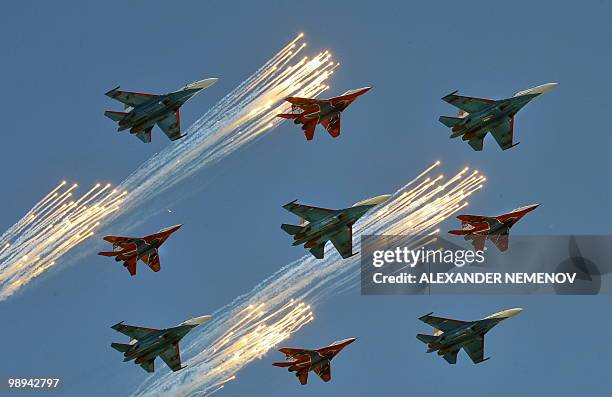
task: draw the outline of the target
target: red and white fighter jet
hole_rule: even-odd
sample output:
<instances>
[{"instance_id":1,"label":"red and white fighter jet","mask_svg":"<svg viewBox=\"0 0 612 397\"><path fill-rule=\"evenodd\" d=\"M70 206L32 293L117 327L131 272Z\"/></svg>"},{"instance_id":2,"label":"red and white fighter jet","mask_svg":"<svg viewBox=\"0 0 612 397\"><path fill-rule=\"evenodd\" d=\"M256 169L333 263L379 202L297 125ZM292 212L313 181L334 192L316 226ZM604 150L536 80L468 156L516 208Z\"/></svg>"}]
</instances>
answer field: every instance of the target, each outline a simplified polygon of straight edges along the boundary
<instances>
[{"instance_id":1,"label":"red and white fighter jet","mask_svg":"<svg viewBox=\"0 0 612 397\"><path fill-rule=\"evenodd\" d=\"M478 251L484 250L485 242L488 239L492 241L500 251L505 252L508 248L508 240L510 228L529 212L537 208L540 204L534 204L518 208L508 213L492 217L477 215L460 215L456 217L461 221L462 226L462 230L450 230L448 233L456 235L464 235L465 240L472 240L473 247Z\"/></svg>"},{"instance_id":2,"label":"red and white fighter jet","mask_svg":"<svg viewBox=\"0 0 612 397\"><path fill-rule=\"evenodd\" d=\"M157 272L160 270L160 262L158 248L176 231L183 225L179 224L168 228L163 229L156 233L141 238L117 236L104 236L104 240L113 244L113 251L103 252L99 252L98 255L110 257L114 257L117 262L123 261L123 264L133 277L136 273L136 265L138 260L141 260L150 267L152 271Z\"/></svg>"},{"instance_id":3,"label":"red and white fighter jet","mask_svg":"<svg viewBox=\"0 0 612 397\"><path fill-rule=\"evenodd\" d=\"M325 382L331 381L331 371L330 364L332 359L344 348L356 340L356 338L350 338L335 342L328 346L316 350L312 350L296 348L282 348L278 350L285 354L287 359L291 359L295 361L273 363L272 365L279 367L287 367L289 372L294 372L302 385L307 384L309 371L313 371Z\"/></svg>"},{"instance_id":4,"label":"red and white fighter jet","mask_svg":"<svg viewBox=\"0 0 612 397\"><path fill-rule=\"evenodd\" d=\"M340 96L327 99L323 99L291 97L285 99L292 104L292 111L301 110L301 113L285 113L276 116L287 119L293 119L295 124L301 124L307 140L313 140L316 125L320 123L328 132L334 138L340 135L340 127L341 113L360 96L369 91L372 87L365 87L360 89L350 90Z\"/></svg>"}]
</instances>

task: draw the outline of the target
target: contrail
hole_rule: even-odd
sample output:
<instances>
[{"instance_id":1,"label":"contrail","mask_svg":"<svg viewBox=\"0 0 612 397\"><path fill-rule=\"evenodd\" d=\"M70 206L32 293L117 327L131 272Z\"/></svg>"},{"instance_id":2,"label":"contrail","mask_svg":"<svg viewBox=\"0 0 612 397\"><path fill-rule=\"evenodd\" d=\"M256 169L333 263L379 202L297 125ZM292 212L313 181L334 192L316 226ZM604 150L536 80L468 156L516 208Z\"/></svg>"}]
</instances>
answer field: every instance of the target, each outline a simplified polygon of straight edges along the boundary
<instances>
[{"instance_id":1,"label":"contrail","mask_svg":"<svg viewBox=\"0 0 612 397\"><path fill-rule=\"evenodd\" d=\"M129 176L110 194L106 186L99 192L100 185L88 193L96 196L88 204L90 210L84 212L78 207L60 207L48 212L41 212L40 207L47 197L0 237L0 301L9 297L33 279L58 264L76 260L77 256L65 257L66 253L93 234L94 230L106 228L114 220L130 211L130 216L135 220L136 210L203 168L215 163L237 150L253 142L283 121L275 116L289 110L283 100L288 96L301 96L314 97L329 88L325 83L339 64L332 62L330 51L324 51L311 58L305 57L297 58L306 46L301 33L277 53L258 70L222 99L187 130L187 137L171 144L148 160ZM71 189L60 194L63 184L48 194L52 196L57 195L64 201L72 194ZM112 211L106 201L116 197L121 192L121 206L112 206ZM138 219L142 220L153 213L149 211L138 214ZM74 225L70 227L61 226L58 219ZM127 230L135 225L125 222ZM95 212L90 209L104 207L101 211Z\"/></svg>"},{"instance_id":2,"label":"contrail","mask_svg":"<svg viewBox=\"0 0 612 397\"><path fill-rule=\"evenodd\" d=\"M0 236L0 301L5 299L36 277L53 266L60 257L92 235L101 222L111 214L119 210L120 204L126 196L126 192L120 193L117 189L111 190L110 183L104 186L97 184L77 200L72 198L77 185L67 186L67 182L63 181L38 202L24 217Z\"/></svg>"},{"instance_id":3,"label":"contrail","mask_svg":"<svg viewBox=\"0 0 612 397\"><path fill-rule=\"evenodd\" d=\"M239 370L263 355L313 319L310 307L306 303L317 304L333 293L356 286L359 275L359 260L356 256L344 260L328 243L324 259L319 260L307 255L283 267L250 291L214 313L213 320L195 335L195 340L183 349L183 356L191 356L186 362L187 368L179 372L152 375L134 392L132 396L170 396L209 395L223 388L226 383L235 379ZM442 175L435 177L431 175L440 162L436 162L399 190L385 203L374 209L355 224L355 234L434 236L438 231L435 226L466 205L466 198L481 188L486 179L475 171L470 172L467 167L446 181ZM416 246L421 243L416 236L412 241L403 239L402 243Z\"/></svg>"}]
</instances>

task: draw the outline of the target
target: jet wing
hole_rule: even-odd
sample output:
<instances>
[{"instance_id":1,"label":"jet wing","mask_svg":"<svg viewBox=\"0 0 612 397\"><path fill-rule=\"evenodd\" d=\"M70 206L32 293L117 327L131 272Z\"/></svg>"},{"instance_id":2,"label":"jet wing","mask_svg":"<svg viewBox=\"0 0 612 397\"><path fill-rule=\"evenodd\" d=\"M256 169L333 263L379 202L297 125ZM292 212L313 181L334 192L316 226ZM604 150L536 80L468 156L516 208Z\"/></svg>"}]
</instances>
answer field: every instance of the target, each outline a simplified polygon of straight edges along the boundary
<instances>
[{"instance_id":1,"label":"jet wing","mask_svg":"<svg viewBox=\"0 0 612 397\"><path fill-rule=\"evenodd\" d=\"M322 119L321 123L331 136L335 138L336 137L340 135L341 117L339 112L332 117L328 119Z\"/></svg>"},{"instance_id":2,"label":"jet wing","mask_svg":"<svg viewBox=\"0 0 612 397\"><path fill-rule=\"evenodd\" d=\"M146 371L150 373L153 373L154 371L154 359L152 360L146 361L141 363L140 366Z\"/></svg>"},{"instance_id":3,"label":"jet wing","mask_svg":"<svg viewBox=\"0 0 612 397\"><path fill-rule=\"evenodd\" d=\"M324 243L314 247L309 250L314 257L318 259L323 259L324 257L324 250L325 244L327 241L324 242Z\"/></svg>"},{"instance_id":4,"label":"jet wing","mask_svg":"<svg viewBox=\"0 0 612 397\"><path fill-rule=\"evenodd\" d=\"M457 219L461 220L463 222L479 222L484 220L488 217L480 215L476 215L464 214L466 215L461 215L457 216Z\"/></svg>"},{"instance_id":5,"label":"jet wing","mask_svg":"<svg viewBox=\"0 0 612 397\"><path fill-rule=\"evenodd\" d=\"M159 355L163 361L167 364L168 367L172 369L172 371L177 371L182 369L180 356L180 352L178 343L175 344L162 351Z\"/></svg>"},{"instance_id":6,"label":"jet wing","mask_svg":"<svg viewBox=\"0 0 612 397\"><path fill-rule=\"evenodd\" d=\"M508 233L501 233L499 234L494 234L488 235L489 240L491 240L501 252L503 252L507 251L509 244L509 237Z\"/></svg>"},{"instance_id":7,"label":"jet wing","mask_svg":"<svg viewBox=\"0 0 612 397\"><path fill-rule=\"evenodd\" d=\"M316 128L317 122L318 121L314 120L306 123L302 125L302 129L304 132L307 140L312 140L314 137L315 130Z\"/></svg>"},{"instance_id":8,"label":"jet wing","mask_svg":"<svg viewBox=\"0 0 612 397\"><path fill-rule=\"evenodd\" d=\"M139 340L154 332L160 331L156 329L141 327L136 326L126 325L122 323L119 323L112 326L111 328L133 339Z\"/></svg>"},{"instance_id":9,"label":"jet wing","mask_svg":"<svg viewBox=\"0 0 612 397\"><path fill-rule=\"evenodd\" d=\"M307 351L305 350L307 349L293 348L282 348L278 351L286 355L287 358L294 358L299 355Z\"/></svg>"},{"instance_id":10,"label":"jet wing","mask_svg":"<svg viewBox=\"0 0 612 397\"><path fill-rule=\"evenodd\" d=\"M330 240L336 249L344 259L351 257L353 255L352 248L352 225L348 225L346 229L339 232L332 236Z\"/></svg>"},{"instance_id":11,"label":"jet wing","mask_svg":"<svg viewBox=\"0 0 612 397\"><path fill-rule=\"evenodd\" d=\"M482 138L478 138L470 140L469 139L468 144L476 151L482 151L483 147L484 139Z\"/></svg>"},{"instance_id":12,"label":"jet wing","mask_svg":"<svg viewBox=\"0 0 612 397\"><path fill-rule=\"evenodd\" d=\"M467 323L466 321L456 320L433 316L431 316L431 313L426 315L418 319L430 325L435 328L444 332L448 332L453 330Z\"/></svg>"},{"instance_id":13,"label":"jet wing","mask_svg":"<svg viewBox=\"0 0 612 397\"><path fill-rule=\"evenodd\" d=\"M479 337L467 344L463 345L464 349L471 359L475 364L484 361L484 336L479 336Z\"/></svg>"},{"instance_id":14,"label":"jet wing","mask_svg":"<svg viewBox=\"0 0 612 397\"><path fill-rule=\"evenodd\" d=\"M320 367L318 367L313 371L325 382L327 382L331 380L331 368L329 362L325 365Z\"/></svg>"},{"instance_id":15,"label":"jet wing","mask_svg":"<svg viewBox=\"0 0 612 397\"><path fill-rule=\"evenodd\" d=\"M466 239L471 239L475 251L484 251L485 245L486 239L487 241L487 236L483 235L468 235L467 234Z\"/></svg>"},{"instance_id":16,"label":"jet wing","mask_svg":"<svg viewBox=\"0 0 612 397\"><path fill-rule=\"evenodd\" d=\"M489 99L456 95L457 91L456 91L441 98L446 102L468 113L472 113L481 111L489 107L497 101Z\"/></svg>"},{"instance_id":17,"label":"jet wing","mask_svg":"<svg viewBox=\"0 0 612 397\"><path fill-rule=\"evenodd\" d=\"M491 133L497 142L500 147L504 150L508 149L514 146L513 141L513 137L514 117L507 117L502 123L495 127L491 129Z\"/></svg>"},{"instance_id":18,"label":"jet wing","mask_svg":"<svg viewBox=\"0 0 612 397\"><path fill-rule=\"evenodd\" d=\"M124 266L126 267L130 274L132 276L136 275L137 265L137 256L134 255L124 262Z\"/></svg>"},{"instance_id":19,"label":"jet wing","mask_svg":"<svg viewBox=\"0 0 612 397\"><path fill-rule=\"evenodd\" d=\"M329 100L324 100L312 98L293 97L289 97L285 100L290 103L295 107L297 107L303 109L310 106L320 105L325 104L330 104Z\"/></svg>"},{"instance_id":20,"label":"jet wing","mask_svg":"<svg viewBox=\"0 0 612 397\"><path fill-rule=\"evenodd\" d=\"M153 94L142 93L123 91L119 90L119 87L116 88L109 91L104 95L121 102L128 106L136 107L151 101L160 96L159 95Z\"/></svg>"},{"instance_id":21,"label":"jet wing","mask_svg":"<svg viewBox=\"0 0 612 397\"><path fill-rule=\"evenodd\" d=\"M171 141L179 139L183 136L180 131L180 115L178 110L174 113L169 115L157 123L158 125Z\"/></svg>"},{"instance_id":22,"label":"jet wing","mask_svg":"<svg viewBox=\"0 0 612 397\"><path fill-rule=\"evenodd\" d=\"M287 210L308 221L309 222L315 222L332 215L338 211L329 209L298 204L295 201L282 206Z\"/></svg>"},{"instance_id":23,"label":"jet wing","mask_svg":"<svg viewBox=\"0 0 612 397\"><path fill-rule=\"evenodd\" d=\"M308 380L308 370L303 370L300 372L296 373L296 374L298 377L301 384L302 385L306 385Z\"/></svg>"},{"instance_id":24,"label":"jet wing","mask_svg":"<svg viewBox=\"0 0 612 397\"><path fill-rule=\"evenodd\" d=\"M118 245L124 243L128 243L132 242L136 239L131 237L117 236L106 236L102 238L104 240L111 243L115 245Z\"/></svg>"},{"instance_id":25,"label":"jet wing","mask_svg":"<svg viewBox=\"0 0 612 397\"><path fill-rule=\"evenodd\" d=\"M142 257L141 260L150 267L152 271L157 272L160 270L160 261L159 254L157 249L154 249L156 250L152 253L148 255Z\"/></svg>"},{"instance_id":26,"label":"jet wing","mask_svg":"<svg viewBox=\"0 0 612 397\"><path fill-rule=\"evenodd\" d=\"M459 350L455 350L445 354L443 357L449 364L456 364L457 359L457 355Z\"/></svg>"},{"instance_id":27,"label":"jet wing","mask_svg":"<svg viewBox=\"0 0 612 397\"><path fill-rule=\"evenodd\" d=\"M152 128L154 127L149 127L143 131L135 134L142 142L146 143L150 143L152 140Z\"/></svg>"}]
</instances>

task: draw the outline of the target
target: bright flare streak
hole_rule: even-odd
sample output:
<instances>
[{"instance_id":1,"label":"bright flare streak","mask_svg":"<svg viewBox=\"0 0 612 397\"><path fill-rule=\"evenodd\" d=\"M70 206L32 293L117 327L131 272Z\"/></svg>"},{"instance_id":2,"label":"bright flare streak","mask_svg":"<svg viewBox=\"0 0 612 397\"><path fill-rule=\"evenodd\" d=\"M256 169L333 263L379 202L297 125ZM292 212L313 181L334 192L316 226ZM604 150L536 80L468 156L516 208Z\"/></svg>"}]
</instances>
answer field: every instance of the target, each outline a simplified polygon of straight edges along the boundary
<instances>
[{"instance_id":1,"label":"bright flare streak","mask_svg":"<svg viewBox=\"0 0 612 397\"><path fill-rule=\"evenodd\" d=\"M329 54L321 53L307 59L296 57L306 47L299 35L269 60L256 72L221 100L186 131L188 135L154 156L121 183L120 189L129 191L122 209L112 216L116 217L138 205L140 209L143 203L168 190L203 168L219 161L235 151L253 142L281 123L283 119L276 117L277 114L290 111L290 105L283 100L289 96L299 96L314 97L321 93L330 74L338 66L327 61Z\"/></svg>"},{"instance_id":2,"label":"bright flare streak","mask_svg":"<svg viewBox=\"0 0 612 397\"><path fill-rule=\"evenodd\" d=\"M319 261L308 254L282 268L248 292L213 314L214 320L195 335L195 340L183 349L183 357L190 357L186 362L189 366L180 372L152 376L132 395L137 396L169 396L210 395L236 376L240 369L263 355L313 319L310 307L301 302L318 303L331 295L357 286L359 278L359 256L342 259L331 244L327 244L325 258ZM438 224L466 205L465 199L482 187L485 178L475 173L467 174L467 168L447 180L440 176L435 177L431 175L441 162L436 162L400 189L387 201L364 216L354 227L355 234L415 236L406 243L414 247L436 236ZM356 237L354 251L360 251L360 240ZM407 240L404 236L401 241L405 245Z\"/></svg>"},{"instance_id":3,"label":"bright flare streak","mask_svg":"<svg viewBox=\"0 0 612 397\"><path fill-rule=\"evenodd\" d=\"M153 199L203 168L217 162L237 150L255 141L283 121L277 114L289 111L291 107L283 100L289 96L313 97L324 91L329 74L338 67L329 62L329 53L320 53L311 58L303 59L297 58L306 46L300 34L276 54L258 70L222 99L186 131L189 136L168 145L165 149L148 160L122 182L116 190L124 193L109 192L110 186L98 184L78 200L70 201L76 184L67 189L65 180L43 198L38 204L0 238L0 300L5 299L49 267L39 267L36 273L31 268L33 264L17 269L14 258L24 256L17 253L44 253L41 257L44 263L59 263L62 256L91 235L93 225L100 219L102 228L131 209L130 217L118 228L124 231L137 225L155 212L144 208L147 203L159 201ZM109 198L121 198L121 207L115 202ZM10 241L11 248L3 246ZM65 264L69 258L62 258Z\"/></svg>"},{"instance_id":4,"label":"bright flare streak","mask_svg":"<svg viewBox=\"0 0 612 397\"><path fill-rule=\"evenodd\" d=\"M74 202L65 203L76 188L76 184L67 189L65 180L42 199L18 222L0 237L0 287L0 301L6 299L33 279L54 266L60 257L92 235L96 226L111 213L119 209L118 205L124 195L117 195L114 191L108 192L109 185L102 187L99 183ZM91 206L84 206L85 202Z\"/></svg>"}]
</instances>

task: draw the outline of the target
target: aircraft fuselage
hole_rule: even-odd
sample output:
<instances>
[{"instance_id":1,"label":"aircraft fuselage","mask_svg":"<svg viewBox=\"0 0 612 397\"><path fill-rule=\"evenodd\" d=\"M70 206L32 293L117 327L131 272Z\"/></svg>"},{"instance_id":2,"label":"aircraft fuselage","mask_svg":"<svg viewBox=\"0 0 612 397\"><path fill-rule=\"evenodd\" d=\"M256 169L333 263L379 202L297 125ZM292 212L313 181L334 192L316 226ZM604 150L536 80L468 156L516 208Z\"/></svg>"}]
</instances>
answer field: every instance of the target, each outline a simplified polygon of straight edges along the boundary
<instances>
[{"instance_id":1,"label":"aircraft fuselage","mask_svg":"<svg viewBox=\"0 0 612 397\"><path fill-rule=\"evenodd\" d=\"M462 140L468 141L484 137L488 131L497 126L508 118L512 117L528 103L540 94L532 94L500 100L493 102L490 107L486 108L481 111L467 114L463 120L452 128L452 133L451 138L462 136Z\"/></svg>"},{"instance_id":2,"label":"aircraft fuselage","mask_svg":"<svg viewBox=\"0 0 612 397\"><path fill-rule=\"evenodd\" d=\"M150 101L131 110L119 123L119 131L130 129L131 134L141 132L151 127L156 123L164 119L170 114L175 113L183 104L201 90L199 89L186 89L176 92L155 97Z\"/></svg>"},{"instance_id":3,"label":"aircraft fuselage","mask_svg":"<svg viewBox=\"0 0 612 397\"><path fill-rule=\"evenodd\" d=\"M163 351L169 347L179 342L193 327L191 326L182 325L175 327L161 330L151 333L144 338L136 341L130 349L124 353L124 361L136 360L137 363L145 362L155 358Z\"/></svg>"},{"instance_id":4,"label":"aircraft fuselage","mask_svg":"<svg viewBox=\"0 0 612 397\"><path fill-rule=\"evenodd\" d=\"M306 224L301 232L294 236L295 240L293 245L300 245L306 243L304 248L311 248L329 240L332 236L343 230L347 227L353 224L375 205L361 205L341 210L316 222Z\"/></svg>"},{"instance_id":5,"label":"aircraft fuselage","mask_svg":"<svg viewBox=\"0 0 612 397\"><path fill-rule=\"evenodd\" d=\"M475 338L482 336L501 321L500 319L484 319L478 321L470 322L452 331L443 333L436 338L435 340L428 344L428 352L438 351L438 355L445 355L446 353L460 349L463 345L468 343Z\"/></svg>"}]
</instances>

